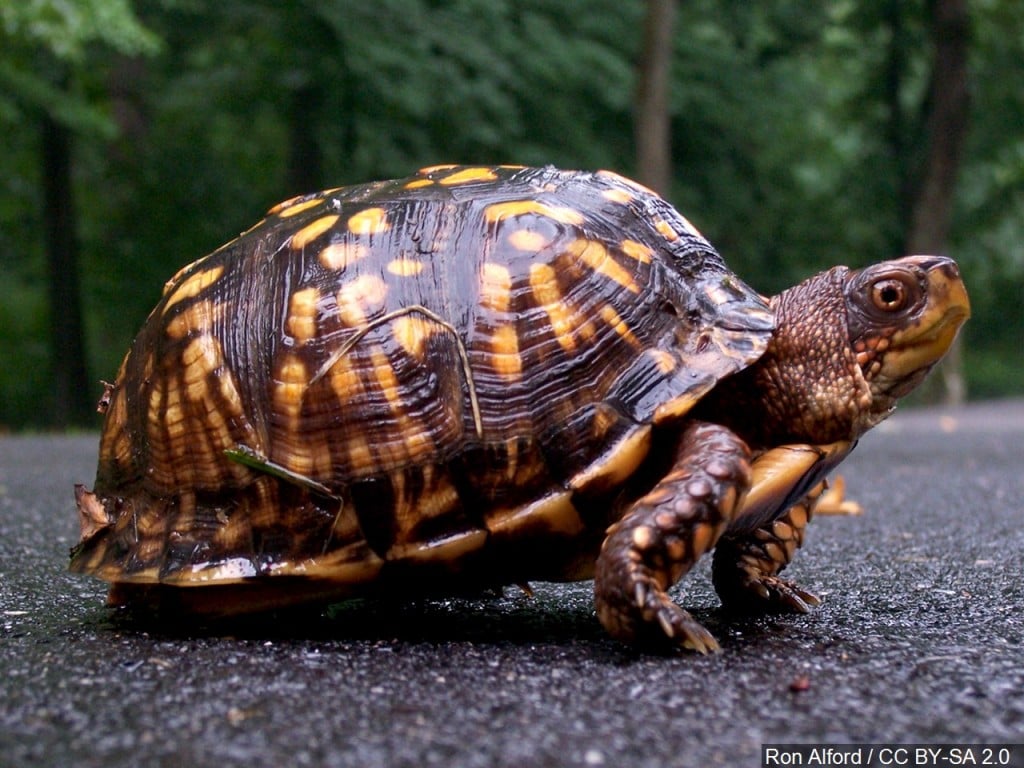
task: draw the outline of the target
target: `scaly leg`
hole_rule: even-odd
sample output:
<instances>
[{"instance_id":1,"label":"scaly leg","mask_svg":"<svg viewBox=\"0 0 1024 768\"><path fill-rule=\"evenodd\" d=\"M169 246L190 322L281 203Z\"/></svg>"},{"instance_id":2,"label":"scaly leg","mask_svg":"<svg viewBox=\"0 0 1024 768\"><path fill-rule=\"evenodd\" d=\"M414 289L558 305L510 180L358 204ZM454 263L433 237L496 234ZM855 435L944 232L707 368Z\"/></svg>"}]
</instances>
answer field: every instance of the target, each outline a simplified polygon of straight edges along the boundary
<instances>
[{"instance_id":1,"label":"scaly leg","mask_svg":"<svg viewBox=\"0 0 1024 768\"><path fill-rule=\"evenodd\" d=\"M803 543L805 528L825 487L822 482L799 503L794 505L782 516L747 534L722 536L714 554L712 575L715 588L726 607L747 612L756 611L773 611L805 613L821 602L816 596L777 576L791 561L796 551Z\"/></svg>"},{"instance_id":2,"label":"scaly leg","mask_svg":"<svg viewBox=\"0 0 1024 768\"><path fill-rule=\"evenodd\" d=\"M722 426L698 422L685 429L672 469L609 530L596 565L595 594L598 618L614 637L631 642L660 641L706 653L720 648L714 637L668 596L667 591L704 553L711 549L734 515L738 503L750 484L749 449L736 435Z\"/></svg>"}]
</instances>

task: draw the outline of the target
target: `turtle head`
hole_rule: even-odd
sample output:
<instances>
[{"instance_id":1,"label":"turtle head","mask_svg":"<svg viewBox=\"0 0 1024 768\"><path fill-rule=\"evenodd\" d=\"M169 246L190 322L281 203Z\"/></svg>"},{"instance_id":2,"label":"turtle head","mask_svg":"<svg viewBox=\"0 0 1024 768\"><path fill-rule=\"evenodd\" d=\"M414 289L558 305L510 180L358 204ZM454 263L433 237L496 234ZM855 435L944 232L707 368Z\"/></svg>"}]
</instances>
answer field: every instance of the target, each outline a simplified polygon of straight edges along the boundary
<instances>
[{"instance_id":1,"label":"turtle head","mask_svg":"<svg viewBox=\"0 0 1024 768\"><path fill-rule=\"evenodd\" d=\"M718 419L734 427L754 445L764 446L789 442L822 443L854 439L890 415L898 398L913 390L949 349L959 328L969 315L967 294L954 261L944 257L914 256L881 263L857 271L840 266L816 275L771 298L777 326L764 355L749 368L722 382L702 406L707 418Z\"/></svg>"},{"instance_id":2,"label":"turtle head","mask_svg":"<svg viewBox=\"0 0 1024 768\"><path fill-rule=\"evenodd\" d=\"M849 336L856 362L879 405L890 404L914 389L950 348L960 327L970 314L969 300L956 263L948 258L936 256L912 256L878 264L848 274L845 285L847 299Z\"/></svg>"},{"instance_id":3,"label":"turtle head","mask_svg":"<svg viewBox=\"0 0 1024 768\"><path fill-rule=\"evenodd\" d=\"M950 348L959 328L969 315L969 301L955 261L941 256L910 256L854 270L840 266L815 276L773 298L779 323L765 361L788 405L787 423L801 425L807 439L853 439L889 416L899 398L913 390Z\"/></svg>"}]
</instances>

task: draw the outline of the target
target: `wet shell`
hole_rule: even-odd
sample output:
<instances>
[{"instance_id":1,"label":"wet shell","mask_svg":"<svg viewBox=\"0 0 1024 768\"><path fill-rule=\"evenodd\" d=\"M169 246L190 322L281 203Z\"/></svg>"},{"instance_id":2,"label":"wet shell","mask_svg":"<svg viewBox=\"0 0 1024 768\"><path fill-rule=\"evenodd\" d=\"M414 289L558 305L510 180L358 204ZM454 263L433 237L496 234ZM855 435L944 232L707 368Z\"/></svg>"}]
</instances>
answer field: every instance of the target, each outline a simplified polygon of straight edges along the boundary
<instances>
[{"instance_id":1,"label":"wet shell","mask_svg":"<svg viewBox=\"0 0 1024 768\"><path fill-rule=\"evenodd\" d=\"M764 300L738 280L690 223L652 192L615 174L503 167L440 166L403 179L336 189L286 201L238 238L173 276L104 396L106 414L94 491L78 491L84 538L73 554L72 569L126 585L244 585L236 610L345 594L399 582L420 566L424 581L462 579L491 583L580 576L615 511L615 499L650 463L650 446L722 377L748 365L763 352L774 323Z\"/></svg>"}]
</instances>

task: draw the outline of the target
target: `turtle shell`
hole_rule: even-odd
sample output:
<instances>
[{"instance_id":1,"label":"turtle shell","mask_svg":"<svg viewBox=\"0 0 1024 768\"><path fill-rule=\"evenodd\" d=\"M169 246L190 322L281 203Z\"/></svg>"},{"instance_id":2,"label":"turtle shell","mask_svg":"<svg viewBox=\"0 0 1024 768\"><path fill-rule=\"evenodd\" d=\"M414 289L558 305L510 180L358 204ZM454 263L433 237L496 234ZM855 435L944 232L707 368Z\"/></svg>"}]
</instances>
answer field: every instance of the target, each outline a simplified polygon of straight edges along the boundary
<instances>
[{"instance_id":1,"label":"turtle shell","mask_svg":"<svg viewBox=\"0 0 1024 768\"><path fill-rule=\"evenodd\" d=\"M573 541L600 538L624 489L651 465L652 448L716 382L760 357L774 328L765 300L742 283L688 221L654 193L611 172L569 172L548 168L439 166L402 179L334 189L285 201L247 232L172 277L104 396L105 418L94 490L77 489L84 536L72 556L71 569L130 584L269 584L268 576L297 576L339 595L426 564L461 579L473 573L494 582L582 576Z\"/></svg>"}]
</instances>

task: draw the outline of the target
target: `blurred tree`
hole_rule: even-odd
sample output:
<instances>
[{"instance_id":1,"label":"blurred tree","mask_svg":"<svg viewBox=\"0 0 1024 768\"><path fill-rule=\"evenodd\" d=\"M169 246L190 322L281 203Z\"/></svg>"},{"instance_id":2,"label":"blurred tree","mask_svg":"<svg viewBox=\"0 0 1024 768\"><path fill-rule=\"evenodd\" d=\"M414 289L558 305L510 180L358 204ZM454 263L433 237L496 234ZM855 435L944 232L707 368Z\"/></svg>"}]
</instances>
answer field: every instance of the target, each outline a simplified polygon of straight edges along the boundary
<instances>
[{"instance_id":1,"label":"blurred tree","mask_svg":"<svg viewBox=\"0 0 1024 768\"><path fill-rule=\"evenodd\" d=\"M672 176L669 97L674 34L675 0L648 0L642 47L639 58L635 103L635 137L637 153L637 179L662 195L669 194Z\"/></svg>"},{"instance_id":2,"label":"blurred tree","mask_svg":"<svg viewBox=\"0 0 1024 768\"><path fill-rule=\"evenodd\" d=\"M49 419L54 427L63 427L84 421L89 408L89 392L80 287L78 234L72 185L71 130L45 112L40 118L43 200L42 217L47 264L47 282L49 290L52 399Z\"/></svg>"},{"instance_id":3,"label":"blurred tree","mask_svg":"<svg viewBox=\"0 0 1024 768\"><path fill-rule=\"evenodd\" d=\"M35 422L62 427L85 421L93 395L88 383L79 268L79 244L73 184L73 138L76 132L111 134L113 127L104 111L84 92L82 75L87 71L90 45L99 44L130 53L155 50L156 40L138 24L125 0L77 0L71 3L6 3L0 6L0 38L5 53L0 61L0 81L5 85L6 95L0 96L2 111L35 125L38 137L39 179L42 190L41 220L49 301L49 401L34 418Z\"/></svg>"},{"instance_id":4,"label":"blurred tree","mask_svg":"<svg viewBox=\"0 0 1024 768\"><path fill-rule=\"evenodd\" d=\"M924 155L909 204L909 219L904 252L911 254L926 253L946 253L948 249L957 179L961 167L968 125L969 99L967 63L968 53L969 23L966 0L931 0L929 7L931 37L934 51L929 85L925 102L924 133ZM966 397L961 346L957 343L931 379L932 399L950 403L961 403Z\"/></svg>"},{"instance_id":5,"label":"blurred tree","mask_svg":"<svg viewBox=\"0 0 1024 768\"><path fill-rule=\"evenodd\" d=\"M951 236L952 246L965 269L972 298L972 318L964 330L964 351L971 398L1004 396L1024 391L1020 342L1024 335L1024 208L1024 88L1024 18L1019 3L1002 0L977 0L971 3L971 43L969 51L969 72L971 92L971 123Z\"/></svg>"},{"instance_id":6,"label":"blurred tree","mask_svg":"<svg viewBox=\"0 0 1024 768\"><path fill-rule=\"evenodd\" d=\"M44 0L28 3L0 2L0 126L6 135L0 159L0 424L44 424L49 418L50 367L72 361L76 352L52 352L45 232L60 216L45 212L44 177L74 198L51 204L74 214L74 225L59 228L78 242L89 370L109 378L170 273L249 226L266 207L287 196L323 187L397 175L436 162L518 162L641 173L634 121L639 115L637 86L648 11L665 0L590 0L585 9L563 0L378 0L374 2L226 0L211 5L188 0ZM935 48L929 20L943 0L837 0L833 2L692 0L673 4L671 75L663 116L672 152L667 195L717 244L733 267L761 291L771 292L831 263L859 266L903 251L929 159ZM949 251L961 262L975 305L965 350L972 396L1020 392L1019 339L1024 332L1024 236L1024 19L1012 0L973 0L967 72L972 112L948 226ZM44 116L68 133L70 183L42 171ZM60 287L73 288L72 266L60 266ZM73 254L74 244L48 250Z\"/></svg>"},{"instance_id":7,"label":"blurred tree","mask_svg":"<svg viewBox=\"0 0 1024 768\"><path fill-rule=\"evenodd\" d=\"M869 65L862 90L849 101L851 109L879 115L877 137L866 164L878 174L879 198L886 202L877 214L889 222L886 249L891 253L949 253L957 185L966 146L970 100L968 69L969 16L965 0L930 0L908 3L903 0L878 0L873 4L864 3L853 18L863 41L869 44L884 29L876 66ZM948 402L962 402L966 392L959 344L954 349L918 394L918 399ZM872 101L882 108L872 110Z\"/></svg>"}]
</instances>

